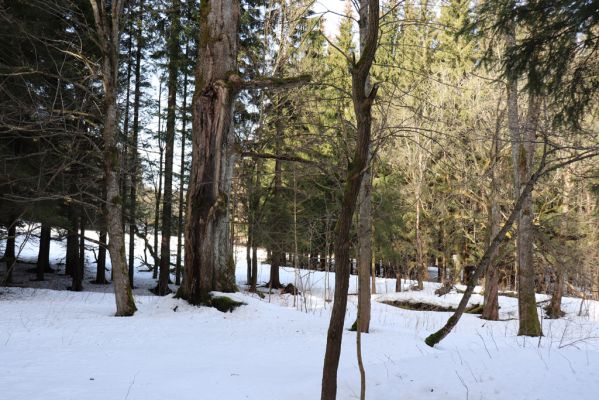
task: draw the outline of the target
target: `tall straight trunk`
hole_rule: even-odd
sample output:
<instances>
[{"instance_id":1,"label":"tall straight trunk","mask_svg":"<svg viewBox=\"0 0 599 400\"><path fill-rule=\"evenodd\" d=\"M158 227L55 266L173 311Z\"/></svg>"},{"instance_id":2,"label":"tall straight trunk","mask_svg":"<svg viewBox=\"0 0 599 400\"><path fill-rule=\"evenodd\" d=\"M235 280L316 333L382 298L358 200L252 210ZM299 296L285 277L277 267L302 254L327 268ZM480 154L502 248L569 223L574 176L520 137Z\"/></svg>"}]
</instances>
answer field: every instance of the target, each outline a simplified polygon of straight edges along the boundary
<instances>
[{"instance_id":1,"label":"tall straight trunk","mask_svg":"<svg viewBox=\"0 0 599 400\"><path fill-rule=\"evenodd\" d=\"M16 262L16 255L15 251L16 241L16 229L17 221L16 217L13 216L9 219L8 224L6 246L4 256L4 260L6 264L6 273L4 277L3 283L6 284L12 283L12 277L14 266Z\"/></svg>"},{"instance_id":2,"label":"tall straight trunk","mask_svg":"<svg viewBox=\"0 0 599 400\"><path fill-rule=\"evenodd\" d=\"M371 315L371 304L370 277L372 265L372 172L370 164L372 157L370 145L368 147L369 159L361 183L359 195L359 221L357 230L358 238L358 311L359 316L358 320L357 329L361 332L368 333ZM363 52L367 38L368 22L368 0L360 0L359 19L359 33L360 51ZM369 93L371 89L370 77L368 73L366 77L364 92Z\"/></svg>"},{"instance_id":3,"label":"tall straight trunk","mask_svg":"<svg viewBox=\"0 0 599 400\"><path fill-rule=\"evenodd\" d=\"M103 197L103 201L101 209L101 213L99 217L99 239L98 254L96 270L96 279L91 283L98 284L107 284L108 282L106 278L106 252L107 248L106 245L107 241L106 224L106 219L105 184L104 186Z\"/></svg>"},{"instance_id":4,"label":"tall straight trunk","mask_svg":"<svg viewBox=\"0 0 599 400\"><path fill-rule=\"evenodd\" d=\"M83 216L77 218L72 222L77 225L76 231L77 230L81 231L77 237L77 261L74 268L72 277L71 291L83 291L82 283L84 270L85 258L84 249L85 251L85 229Z\"/></svg>"},{"instance_id":5,"label":"tall straight trunk","mask_svg":"<svg viewBox=\"0 0 599 400\"><path fill-rule=\"evenodd\" d=\"M542 336L541 328L537 312L535 295L534 278L532 207L532 192L523 199L523 205L517 219L517 232L516 253L518 276L519 335L532 336ZM529 99L527 120L523 132L521 132L518 111L518 91L516 78L509 78L507 84L508 128L510 133L514 176L515 198L519 197L529 177L534 158L535 139L539 108L539 101L532 95ZM506 38L508 47L513 47L516 43L516 33L513 26Z\"/></svg>"},{"instance_id":6,"label":"tall straight trunk","mask_svg":"<svg viewBox=\"0 0 599 400\"><path fill-rule=\"evenodd\" d=\"M156 294L163 296L171 292L168 286L170 278L170 260L171 256L170 247L172 220L172 201L173 197L172 188L175 130L176 108L177 80L179 69L179 50L180 18L181 5L180 0L172 0L172 7L170 11L171 24L170 35L168 42L169 60L168 71L169 74L168 79L167 124L166 129L164 179L164 189L162 223L160 270L160 276Z\"/></svg>"},{"instance_id":7,"label":"tall straight trunk","mask_svg":"<svg viewBox=\"0 0 599 400\"><path fill-rule=\"evenodd\" d=\"M140 127L139 120L139 116L141 96L141 86L142 82L141 71L141 64L143 44L143 24L144 0L140 0L138 14L136 22L136 43L135 66L135 78L132 133L131 135L129 157L131 180L129 195L129 255L128 262L129 284L132 289L134 285L135 240L135 234L137 230L136 216L138 175L138 139Z\"/></svg>"},{"instance_id":8,"label":"tall straight trunk","mask_svg":"<svg viewBox=\"0 0 599 400\"><path fill-rule=\"evenodd\" d=\"M136 310L131 290L126 262L124 235L122 220L122 197L120 191L118 176L121 162L118 143L117 126L118 119L117 96L118 68L118 53L120 30L120 20L125 0L113 0L110 5L110 11L104 7L104 2L99 0L90 0L93 12L98 42L102 52L101 62L104 93L104 117L102 133L104 152L104 163L106 190L107 228L109 239L109 250L113 271L117 316L132 316Z\"/></svg>"},{"instance_id":9,"label":"tall straight trunk","mask_svg":"<svg viewBox=\"0 0 599 400\"><path fill-rule=\"evenodd\" d=\"M532 191L525 199L518 221L517 241L518 261L518 280L519 330L518 334L528 336L543 336L537 310L535 291L534 248L533 249L534 239ZM536 129L540 102L535 98L530 96L528 107L528 114L519 151L518 166L520 193L523 189L523 185L530 177L534 157L536 134Z\"/></svg>"},{"instance_id":10,"label":"tall straight trunk","mask_svg":"<svg viewBox=\"0 0 599 400\"><path fill-rule=\"evenodd\" d=\"M188 190L185 232L185 277L179 290L179 295L193 304L208 303L210 290L231 291L236 290L234 265L229 237L229 225L228 206L234 160L232 121L233 104L236 93L231 77L231 71L237 71L237 39L239 23L240 9L238 0L202 0L200 12L200 31L199 54L196 71L196 87L192 104L192 164Z\"/></svg>"},{"instance_id":11,"label":"tall straight trunk","mask_svg":"<svg viewBox=\"0 0 599 400\"><path fill-rule=\"evenodd\" d=\"M65 274L69 275L72 277L76 275L76 271L78 264L78 225L76 213L73 206L70 206L68 211L69 217L69 224L67 232L67 246L66 251L65 270Z\"/></svg>"},{"instance_id":12,"label":"tall straight trunk","mask_svg":"<svg viewBox=\"0 0 599 400\"><path fill-rule=\"evenodd\" d=\"M551 299L547 313L550 318L559 318L564 315L561 306L565 281L565 276L564 265L559 261L554 268L553 274L554 276L554 281ZM563 231L565 235L569 235L568 216L570 211L572 198L572 185L571 173L569 169L564 170L564 181L562 195L561 215L564 216Z\"/></svg>"},{"instance_id":13,"label":"tall straight trunk","mask_svg":"<svg viewBox=\"0 0 599 400\"><path fill-rule=\"evenodd\" d=\"M37 262L36 277L37 280L42 281L44 280L44 272L53 272L50 268L49 261L50 248L51 234L51 226L46 222L42 222L40 237L40 242Z\"/></svg>"},{"instance_id":14,"label":"tall straight trunk","mask_svg":"<svg viewBox=\"0 0 599 400\"><path fill-rule=\"evenodd\" d=\"M494 133L491 152L491 164L490 170L491 178L489 195L488 199L489 215L489 244L499 231L500 227L499 223L501 218L500 209L498 202L499 190L498 192L497 171L499 163L499 151L500 147L499 136L499 127ZM483 311L482 312L481 319L492 320L498 320L499 316L499 310L498 289L499 281L498 258L499 248L491 255L492 260L485 275Z\"/></svg>"},{"instance_id":15,"label":"tall straight trunk","mask_svg":"<svg viewBox=\"0 0 599 400\"><path fill-rule=\"evenodd\" d=\"M257 247L255 243L253 243L252 246L252 251L251 272L250 292L255 292L257 287L257 274L258 266L257 251Z\"/></svg>"},{"instance_id":16,"label":"tall straight trunk","mask_svg":"<svg viewBox=\"0 0 599 400\"><path fill-rule=\"evenodd\" d=\"M126 81L125 79L126 85L125 105L123 127L123 140L126 144L129 140L130 110L130 96L131 92L130 88L131 84L132 69L133 33L130 32L128 39ZM122 193L127 194L129 191L129 187L131 183L130 176L129 176L131 165L128 165L129 159L129 153L136 150L134 147L129 150L129 146L123 146L123 156L122 154L123 163L121 170ZM125 226L127 221L127 213L123 211L123 226ZM132 27L133 18L129 18ZM124 201L124 208L126 211L126 201Z\"/></svg>"},{"instance_id":17,"label":"tall straight trunk","mask_svg":"<svg viewBox=\"0 0 599 400\"><path fill-rule=\"evenodd\" d=\"M285 254L282 248L282 244L275 241L272 252L270 271L270 277L268 287L276 289L282 288L282 285L280 281L280 266L285 260ZM282 187L282 161L278 157L275 161L273 200L275 207L275 213L282 211L281 208L283 203L281 197L283 188ZM275 123L276 132L275 145L275 155L278 155L281 147L281 142L284 132L282 121L278 117ZM283 221L279 219L278 221L279 227L283 227ZM278 96L278 103L279 107L282 107L281 100Z\"/></svg>"},{"instance_id":18,"label":"tall straight trunk","mask_svg":"<svg viewBox=\"0 0 599 400\"><path fill-rule=\"evenodd\" d=\"M371 113L372 103L376 95L376 86L371 90L367 91L366 86L371 66L376 52L379 26L379 0L368 0L366 37L359 60L351 66L352 82L352 99L356 121L356 145L351 163L349 164L341 206L341 210L336 226L335 249L336 264L335 268L336 272L334 300L327 336L327 342L324 360L321 396L321 400L335 400L337 391L337 374L341 349L344 321L346 311L350 272L350 233L352 222L363 174L367 166L371 136L371 128L372 118Z\"/></svg>"},{"instance_id":19,"label":"tall straight trunk","mask_svg":"<svg viewBox=\"0 0 599 400\"><path fill-rule=\"evenodd\" d=\"M176 263L175 272L175 284L180 286L181 280L182 252L183 219L183 210L185 206L184 200L185 164L187 125L187 106L188 80L187 67L185 70L183 84L183 96L181 142L180 169L179 205L178 216L177 243ZM189 43L186 43L185 52L185 60L188 60L189 54Z\"/></svg>"},{"instance_id":20,"label":"tall straight trunk","mask_svg":"<svg viewBox=\"0 0 599 400\"><path fill-rule=\"evenodd\" d=\"M102 228L99 234L99 241L100 243L98 251L98 255L96 273L96 277L93 283L98 284L107 284L108 282L106 278L106 244L107 236L105 228Z\"/></svg>"},{"instance_id":21,"label":"tall straight trunk","mask_svg":"<svg viewBox=\"0 0 599 400\"><path fill-rule=\"evenodd\" d=\"M163 157L164 150L163 149L161 125L162 106L161 102L162 98L162 78L160 78L159 83L158 106L158 138L159 154L158 185L155 194L155 203L154 226L154 250L155 254L154 261L153 277L155 280L158 276L160 258L158 244L158 238L160 215L160 206L162 194Z\"/></svg>"},{"instance_id":22,"label":"tall straight trunk","mask_svg":"<svg viewBox=\"0 0 599 400\"><path fill-rule=\"evenodd\" d=\"M359 199L358 246L359 246L358 259L358 290L359 330L364 333L368 333L371 316L371 297L370 278L372 266L372 182L371 169L368 167L364 173L360 190Z\"/></svg>"}]
</instances>

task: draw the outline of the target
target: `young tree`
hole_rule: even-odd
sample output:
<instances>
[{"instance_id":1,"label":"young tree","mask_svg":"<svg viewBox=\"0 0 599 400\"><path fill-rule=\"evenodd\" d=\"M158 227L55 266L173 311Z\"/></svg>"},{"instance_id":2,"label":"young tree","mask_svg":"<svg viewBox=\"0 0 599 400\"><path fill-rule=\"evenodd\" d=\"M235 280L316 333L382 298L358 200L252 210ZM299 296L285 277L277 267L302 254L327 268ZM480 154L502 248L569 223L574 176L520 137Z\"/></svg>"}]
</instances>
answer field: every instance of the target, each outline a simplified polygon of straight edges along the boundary
<instances>
[{"instance_id":1,"label":"young tree","mask_svg":"<svg viewBox=\"0 0 599 400\"><path fill-rule=\"evenodd\" d=\"M368 162L372 119L371 110L373 102L376 96L377 86L367 91L368 78L377 48L379 29L379 0L369 0L367 13L363 14L367 16L367 35L359 58L356 62L348 55L348 60L352 78L352 99L356 121L356 142L353 157L348 167L345 186L341 204L342 208L336 226L335 249L336 276L335 283L334 303L327 335L327 343L324 360L321 399L335 400L337 390L337 373L341 349L344 318L346 312L350 270L350 231L362 178Z\"/></svg>"},{"instance_id":2,"label":"young tree","mask_svg":"<svg viewBox=\"0 0 599 400\"><path fill-rule=\"evenodd\" d=\"M114 0L108 5L102 0L90 0L94 18L96 38L101 51L101 68L104 93L104 118L102 132L105 159L104 160L107 199L106 197L107 211L106 221L109 240L108 247L110 254L113 271L113 278L117 310L116 316L130 316L134 314L136 309L129 281L129 274L126 264L124 237L122 221L122 199L118 177L120 169L120 153L118 149L117 106L118 52L121 19L125 0Z\"/></svg>"}]
</instances>

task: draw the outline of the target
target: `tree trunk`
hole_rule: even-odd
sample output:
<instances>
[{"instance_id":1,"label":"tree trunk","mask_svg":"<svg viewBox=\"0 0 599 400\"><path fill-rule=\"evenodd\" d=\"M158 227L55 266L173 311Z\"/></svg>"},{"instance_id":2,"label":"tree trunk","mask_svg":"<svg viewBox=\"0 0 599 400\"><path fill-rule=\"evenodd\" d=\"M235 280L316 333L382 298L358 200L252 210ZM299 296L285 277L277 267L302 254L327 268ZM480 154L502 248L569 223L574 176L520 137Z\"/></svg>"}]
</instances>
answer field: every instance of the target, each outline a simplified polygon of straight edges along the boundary
<instances>
[{"instance_id":1,"label":"tree trunk","mask_svg":"<svg viewBox=\"0 0 599 400\"><path fill-rule=\"evenodd\" d=\"M84 249L85 240L84 242L85 230L83 217L79 217L75 216L73 220L73 230L76 232L80 230L80 234L75 236L76 241L75 242L76 246L75 250L76 258L76 262L74 263L72 277L71 290L79 292L83 290L82 285L84 265Z\"/></svg>"},{"instance_id":2,"label":"tree trunk","mask_svg":"<svg viewBox=\"0 0 599 400\"><path fill-rule=\"evenodd\" d=\"M376 86L370 91L366 91L366 85L376 50L379 26L379 0L368 0L368 11L367 34L360 58L351 68L352 78L352 99L356 116L357 136L355 151L348 169L341 206L341 210L336 226L335 248L336 264L335 268L336 274L334 300L327 336L327 342L324 361L321 396L321 400L335 400L337 391L337 373L341 349L344 320L346 311L350 272L350 233L352 222L363 174L367 165L371 135L371 126L372 120L371 111L372 103L376 95Z\"/></svg>"},{"instance_id":3,"label":"tree trunk","mask_svg":"<svg viewBox=\"0 0 599 400\"><path fill-rule=\"evenodd\" d=\"M358 294L359 326L360 332L368 333L371 316L371 304L370 277L372 266L372 203L371 198L372 184L371 169L367 168L363 176L360 190L359 199L358 247L359 245L358 262Z\"/></svg>"},{"instance_id":4,"label":"tree trunk","mask_svg":"<svg viewBox=\"0 0 599 400\"><path fill-rule=\"evenodd\" d=\"M175 275L175 284L180 286L181 280L182 252L183 220L183 210L185 206L184 200L185 164L185 159L187 128L187 106L188 84L188 77L187 68L185 68L183 87L182 127L181 132L181 145L180 168L179 206L178 214L177 247ZM186 43L185 50L185 60L189 60L189 43Z\"/></svg>"},{"instance_id":5,"label":"tree trunk","mask_svg":"<svg viewBox=\"0 0 599 400\"><path fill-rule=\"evenodd\" d=\"M500 210L498 202L498 184L496 174L499 162L499 129L496 129L493 139L491 153L491 180L488 200L489 206L489 244L497 234L500 228ZM482 319L491 320L498 320L499 316L498 289L499 282L498 257L499 249L493 254L491 254L492 259L485 275L483 311L481 317Z\"/></svg>"},{"instance_id":6,"label":"tree trunk","mask_svg":"<svg viewBox=\"0 0 599 400\"><path fill-rule=\"evenodd\" d=\"M534 336L542 335L540 324L537 313L534 286L532 207L532 196L530 192L524 199L522 208L518 216L517 229L516 255L518 276L519 329L519 335ZM533 97L529 98L528 116L523 135L519 126L518 103L518 88L516 79L508 79L507 86L508 127L510 134L512 150L512 159L514 175L515 199L521 195L523 186L529 178L534 154L534 144L539 107L538 101ZM516 45L516 36L515 27L512 27L506 38L508 48Z\"/></svg>"},{"instance_id":7,"label":"tree trunk","mask_svg":"<svg viewBox=\"0 0 599 400\"><path fill-rule=\"evenodd\" d=\"M94 282L96 284L108 284L106 277L106 246L107 236L105 228L102 228L99 234L99 239L100 243L98 251L98 255L96 273L96 278Z\"/></svg>"},{"instance_id":8,"label":"tree trunk","mask_svg":"<svg viewBox=\"0 0 599 400\"><path fill-rule=\"evenodd\" d=\"M532 191L525 198L518 222L517 242L518 260L518 280L519 330L518 334L528 336L543 336L537 310L535 291L534 248L533 249L534 239ZM528 107L528 115L522 142L520 144L518 166L520 193L524 183L529 179L533 161L536 136L536 128L539 110L539 100L531 96Z\"/></svg>"},{"instance_id":9,"label":"tree trunk","mask_svg":"<svg viewBox=\"0 0 599 400\"><path fill-rule=\"evenodd\" d=\"M78 226L77 217L74 209L71 205L68 212L69 216L69 226L67 232L67 246L66 251L65 270L65 274L74 277L76 274L76 270L79 264L78 251Z\"/></svg>"},{"instance_id":10,"label":"tree trunk","mask_svg":"<svg viewBox=\"0 0 599 400\"><path fill-rule=\"evenodd\" d=\"M160 261L158 243L158 238L160 215L160 206L162 194L162 185L163 163L163 154L164 152L162 142L161 122L162 108L161 98L162 92L162 76L159 81L158 108L158 142L160 157L159 155L158 185L155 192L155 202L154 225L154 253L155 251L154 262L153 277L155 280L158 276Z\"/></svg>"},{"instance_id":11,"label":"tree trunk","mask_svg":"<svg viewBox=\"0 0 599 400\"><path fill-rule=\"evenodd\" d=\"M141 96L141 86L142 82L141 71L141 64L143 44L143 24L144 0L139 0L139 9L136 23L137 27L136 32L135 78L133 116L132 136L130 142L131 148L129 152L131 175L131 184L129 193L129 257L128 262L129 284L132 289L134 286L135 245L135 234L137 230L137 218L136 220L137 200L138 170L138 139L140 127L139 120L139 116Z\"/></svg>"},{"instance_id":12,"label":"tree trunk","mask_svg":"<svg viewBox=\"0 0 599 400\"><path fill-rule=\"evenodd\" d=\"M4 256L4 260L6 264L6 272L3 283L6 285L12 283L12 277L13 271L16 261L16 255L15 251L16 241L16 228L17 222L16 217L11 217L8 223L7 235L6 246Z\"/></svg>"},{"instance_id":13,"label":"tree trunk","mask_svg":"<svg viewBox=\"0 0 599 400\"><path fill-rule=\"evenodd\" d=\"M171 257L170 246L172 219L172 186L176 109L177 79L179 68L179 49L180 17L181 5L180 0L172 0L172 6L170 14L171 22L170 36L168 42L169 60L168 71L169 69L168 84L167 118L165 151L163 211L162 218L161 256L160 263L160 277L156 292L156 294L162 296L171 292L168 286L170 278L170 259Z\"/></svg>"},{"instance_id":14,"label":"tree trunk","mask_svg":"<svg viewBox=\"0 0 599 400\"><path fill-rule=\"evenodd\" d=\"M219 1L203 0L201 4L199 54L196 72L196 88L192 104L192 164L188 190L185 235L185 278L179 290L179 295L193 304L209 303L209 293L214 290L223 291L236 291L234 265L229 237L229 223L228 206L234 160L232 121L233 104L236 92L230 78L231 72L237 70L237 44L240 10L238 0L225 0Z\"/></svg>"},{"instance_id":15,"label":"tree trunk","mask_svg":"<svg viewBox=\"0 0 599 400\"><path fill-rule=\"evenodd\" d=\"M103 7L104 3L98 0L90 0L94 16L98 40L102 53L102 73L104 92L104 117L102 133L104 152L104 164L106 184L107 204L107 232L109 236L109 250L111 258L117 312L116 316L132 316L136 310L129 281L129 275L126 263L124 236L122 221L122 198L120 192L118 176L120 169L120 153L118 149L117 123L118 119L117 97L118 67L118 54L120 30L120 18L123 10L124 0L113 0L110 6L110 15L105 14L109 11Z\"/></svg>"},{"instance_id":16,"label":"tree trunk","mask_svg":"<svg viewBox=\"0 0 599 400\"><path fill-rule=\"evenodd\" d=\"M39 249L37 262L36 279L39 281L44 281L44 272L53 272L50 267L49 262L50 245L51 237L51 226L47 223L43 221L41 229Z\"/></svg>"}]
</instances>

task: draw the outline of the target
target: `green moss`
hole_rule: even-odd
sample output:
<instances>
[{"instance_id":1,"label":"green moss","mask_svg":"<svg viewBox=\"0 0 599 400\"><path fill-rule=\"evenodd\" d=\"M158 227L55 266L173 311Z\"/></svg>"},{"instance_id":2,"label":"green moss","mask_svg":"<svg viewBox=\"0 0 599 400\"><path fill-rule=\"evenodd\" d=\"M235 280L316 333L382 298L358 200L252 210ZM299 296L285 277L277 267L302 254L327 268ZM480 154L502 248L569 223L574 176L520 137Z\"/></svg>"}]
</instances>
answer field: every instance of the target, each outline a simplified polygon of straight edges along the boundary
<instances>
[{"instance_id":1,"label":"green moss","mask_svg":"<svg viewBox=\"0 0 599 400\"><path fill-rule=\"evenodd\" d=\"M229 297L225 296L218 296L210 298L210 305L218 310L222 312L231 312L237 308L242 305L246 305L246 303L241 302L234 300Z\"/></svg>"}]
</instances>

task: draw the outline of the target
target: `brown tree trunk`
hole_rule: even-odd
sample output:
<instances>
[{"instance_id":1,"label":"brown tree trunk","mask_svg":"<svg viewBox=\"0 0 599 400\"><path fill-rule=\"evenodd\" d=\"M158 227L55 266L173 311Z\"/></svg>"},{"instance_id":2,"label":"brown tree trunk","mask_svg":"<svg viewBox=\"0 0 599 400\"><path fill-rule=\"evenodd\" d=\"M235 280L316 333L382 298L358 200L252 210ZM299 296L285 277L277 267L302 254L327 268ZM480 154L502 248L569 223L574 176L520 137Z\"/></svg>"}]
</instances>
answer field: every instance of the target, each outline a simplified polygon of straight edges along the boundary
<instances>
[{"instance_id":1,"label":"brown tree trunk","mask_svg":"<svg viewBox=\"0 0 599 400\"><path fill-rule=\"evenodd\" d=\"M498 201L498 192L496 172L499 162L499 127L497 127L493 139L491 153L491 180L488 200L489 206L489 243L498 234L500 227L499 223L501 216ZM483 310L480 318L488 320L498 320L499 316L499 303L498 296L499 274L497 257L499 252L498 249L491 255L492 259L486 274L485 273L484 296Z\"/></svg>"},{"instance_id":2,"label":"brown tree trunk","mask_svg":"<svg viewBox=\"0 0 599 400\"><path fill-rule=\"evenodd\" d=\"M16 261L16 255L15 251L16 241L16 228L17 222L16 217L11 217L8 223L7 236L5 252L3 257L6 265L6 273L3 282L4 285L12 283L12 277L13 271Z\"/></svg>"},{"instance_id":3,"label":"brown tree trunk","mask_svg":"<svg viewBox=\"0 0 599 400\"><path fill-rule=\"evenodd\" d=\"M85 242L84 238L85 234L85 230L83 217L79 217L75 216L73 220L74 225L73 229L75 232L80 231L79 236L73 236L77 239L75 252L76 256L76 262L74 263L72 276L71 291L82 291L83 289L82 285L84 265L85 257L84 259Z\"/></svg>"},{"instance_id":4,"label":"brown tree trunk","mask_svg":"<svg viewBox=\"0 0 599 400\"><path fill-rule=\"evenodd\" d=\"M143 43L143 24L144 0L140 0L138 14L136 24L136 43L135 66L135 78L132 133L130 142L129 161L131 172L131 182L129 194L129 246L128 250L129 254L128 262L129 284L132 289L134 286L135 245L135 234L137 230L137 196L138 174L138 139L140 127L139 120L139 115L141 96L141 86L142 82L141 71L141 63Z\"/></svg>"},{"instance_id":5,"label":"brown tree trunk","mask_svg":"<svg viewBox=\"0 0 599 400\"><path fill-rule=\"evenodd\" d=\"M51 226L47 222L43 222L41 227L40 240L39 250L37 262L36 279L39 281L44 281L44 272L54 272L50 267L49 260L50 249L51 233Z\"/></svg>"},{"instance_id":6,"label":"brown tree trunk","mask_svg":"<svg viewBox=\"0 0 599 400\"><path fill-rule=\"evenodd\" d=\"M534 239L532 192L526 196L518 221L517 241L518 261L518 279L519 335L532 336L543 336L537 310L535 291L534 248L533 249ZM527 121L525 125L523 140L519 146L519 153L518 166L520 193L524 184L529 178L533 163L536 135L536 128L539 110L539 100L531 96L529 100Z\"/></svg>"},{"instance_id":7,"label":"brown tree trunk","mask_svg":"<svg viewBox=\"0 0 599 400\"><path fill-rule=\"evenodd\" d=\"M170 11L171 24L170 35L168 43L169 59L168 93L167 110L167 118L165 151L163 211L162 218L161 256L160 263L160 276L156 294L162 296L171 292L168 286L170 278L170 259L171 257L170 246L172 219L172 186L176 109L177 80L179 69L179 49L180 17L181 5L180 0L172 0L172 7Z\"/></svg>"},{"instance_id":8,"label":"brown tree trunk","mask_svg":"<svg viewBox=\"0 0 599 400\"><path fill-rule=\"evenodd\" d=\"M199 54L196 72L196 88L192 104L192 163L188 190L185 232L185 277L179 290L179 295L193 304L209 303L209 293L214 290L231 291L236 290L233 258L229 235L228 206L232 172L234 162L232 120L233 103L236 93L230 78L231 72L237 71L237 37L239 24L240 8L237 0L203 0L201 4Z\"/></svg>"},{"instance_id":9,"label":"brown tree trunk","mask_svg":"<svg viewBox=\"0 0 599 400\"><path fill-rule=\"evenodd\" d=\"M118 115L117 100L118 54L120 30L120 20L125 0L113 0L110 6L110 11L104 7L104 2L99 0L90 0L94 16L96 32L102 55L101 59L104 94L104 117L102 133L104 152L104 163L107 200L106 199L107 217L107 232L109 236L109 249L113 271L117 316L132 316L136 310L129 281L129 275L126 263L124 236L122 221L122 199L120 191L118 176L120 169L120 153L118 149L117 128Z\"/></svg>"},{"instance_id":10,"label":"brown tree trunk","mask_svg":"<svg viewBox=\"0 0 599 400\"><path fill-rule=\"evenodd\" d=\"M358 261L358 294L359 326L360 332L368 333L371 316L371 298L370 277L372 266L372 200L371 198L372 184L370 168L369 166L364 173L360 190L359 199L358 246L359 246Z\"/></svg>"},{"instance_id":11,"label":"brown tree trunk","mask_svg":"<svg viewBox=\"0 0 599 400\"><path fill-rule=\"evenodd\" d=\"M160 217L160 207L162 195L163 156L164 151L162 141L162 134L161 130L162 124L161 120L162 110L162 76L159 80L158 107L158 131L157 135L159 152L158 185L155 192L154 229L154 260L153 277L155 280L158 276L160 261L158 242L158 237Z\"/></svg>"},{"instance_id":12,"label":"brown tree trunk","mask_svg":"<svg viewBox=\"0 0 599 400\"><path fill-rule=\"evenodd\" d=\"M336 261L335 270L336 274L334 300L327 336L327 342L324 361L321 396L321 400L335 400L337 390L337 373L341 349L344 320L346 311L350 272L350 233L352 222L363 174L367 166L371 136L371 111L372 103L376 95L376 86L370 91L366 92L366 84L377 47L379 22L379 0L368 0L368 11L367 36L359 60L351 66L352 80L352 98L356 120L357 132L355 152L349 166L341 206L341 211L336 225L335 252Z\"/></svg>"},{"instance_id":13,"label":"brown tree trunk","mask_svg":"<svg viewBox=\"0 0 599 400\"><path fill-rule=\"evenodd\" d=\"M99 284L107 284L108 282L106 278L106 246L107 236L105 228L102 229L99 234L99 241L100 243L98 251L98 255L95 281L92 283Z\"/></svg>"},{"instance_id":14,"label":"brown tree trunk","mask_svg":"<svg viewBox=\"0 0 599 400\"><path fill-rule=\"evenodd\" d=\"M188 83L188 78L187 67L185 70L183 84L183 96L181 142L180 171L179 204L178 216L177 247L175 273L175 284L179 286L181 282L182 252L182 247L183 225L183 212L185 205L184 193L185 171L185 160L187 128L187 105ZM185 60L188 60L189 54L189 43L186 43L185 50Z\"/></svg>"}]
</instances>

